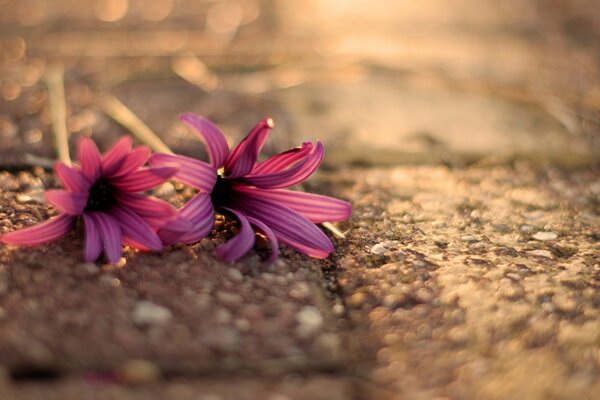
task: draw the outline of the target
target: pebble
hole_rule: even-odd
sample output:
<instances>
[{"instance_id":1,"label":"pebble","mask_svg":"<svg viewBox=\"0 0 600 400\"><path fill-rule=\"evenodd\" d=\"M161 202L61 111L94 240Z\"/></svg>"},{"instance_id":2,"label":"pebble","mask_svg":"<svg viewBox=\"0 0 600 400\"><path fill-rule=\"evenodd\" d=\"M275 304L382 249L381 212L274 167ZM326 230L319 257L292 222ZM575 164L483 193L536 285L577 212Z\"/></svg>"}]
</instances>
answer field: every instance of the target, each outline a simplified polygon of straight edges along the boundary
<instances>
[{"instance_id":1,"label":"pebble","mask_svg":"<svg viewBox=\"0 0 600 400\"><path fill-rule=\"evenodd\" d=\"M310 286L305 282L297 282L297 283L293 285L289 292L290 297L294 298L295 299L301 299L308 298L310 295Z\"/></svg>"},{"instance_id":2,"label":"pebble","mask_svg":"<svg viewBox=\"0 0 600 400\"><path fill-rule=\"evenodd\" d=\"M168 182L166 182L158 186L155 190L155 194L160 197L166 197L172 195L175 191L175 187L172 183Z\"/></svg>"},{"instance_id":3,"label":"pebble","mask_svg":"<svg viewBox=\"0 0 600 400\"><path fill-rule=\"evenodd\" d=\"M132 318L135 324L142 325L146 325L163 324L172 319L172 313L168 308L155 304L149 301L139 301L136 305L133 311Z\"/></svg>"},{"instance_id":4,"label":"pebble","mask_svg":"<svg viewBox=\"0 0 600 400\"><path fill-rule=\"evenodd\" d=\"M537 249L539 250L531 250L526 252L528 255L541 257L550 258L554 258L553 254L549 251L547 250L543 250Z\"/></svg>"},{"instance_id":5,"label":"pebble","mask_svg":"<svg viewBox=\"0 0 600 400\"><path fill-rule=\"evenodd\" d=\"M470 235L460 236L460 240L464 242L474 242L478 240L474 237L475 236Z\"/></svg>"},{"instance_id":6,"label":"pebble","mask_svg":"<svg viewBox=\"0 0 600 400\"><path fill-rule=\"evenodd\" d=\"M243 298L239 295L238 294L221 291L218 291L216 294L218 300L224 303L229 304L238 304L242 302Z\"/></svg>"},{"instance_id":7,"label":"pebble","mask_svg":"<svg viewBox=\"0 0 600 400\"><path fill-rule=\"evenodd\" d=\"M296 331L300 337L307 337L312 335L318 331L322 327L324 322L323 317L321 313L316 307L310 306L306 306L296 315L296 319L299 325Z\"/></svg>"},{"instance_id":8,"label":"pebble","mask_svg":"<svg viewBox=\"0 0 600 400\"><path fill-rule=\"evenodd\" d=\"M150 361L139 359L132 360L129 360L124 363L118 371L118 376L124 383L133 384L141 384L154 382L161 378L162 373L159 367Z\"/></svg>"},{"instance_id":9,"label":"pebble","mask_svg":"<svg viewBox=\"0 0 600 400\"><path fill-rule=\"evenodd\" d=\"M242 282L244 278L241 272L237 269L233 268L229 268L228 270L228 274L231 279L237 282Z\"/></svg>"},{"instance_id":10,"label":"pebble","mask_svg":"<svg viewBox=\"0 0 600 400\"><path fill-rule=\"evenodd\" d=\"M556 233L552 232L540 231L538 232L532 236L534 240L543 241L554 240L558 237Z\"/></svg>"},{"instance_id":11,"label":"pebble","mask_svg":"<svg viewBox=\"0 0 600 400\"><path fill-rule=\"evenodd\" d=\"M385 242L378 243L371 247L370 252L370 253L380 255L384 254L387 251L391 248L395 247L398 243L398 241L383 241Z\"/></svg>"},{"instance_id":12,"label":"pebble","mask_svg":"<svg viewBox=\"0 0 600 400\"><path fill-rule=\"evenodd\" d=\"M96 264L92 263L79 263L81 264L77 264L76 268L80 271L86 274L90 275L94 275L100 272L100 269Z\"/></svg>"}]
</instances>

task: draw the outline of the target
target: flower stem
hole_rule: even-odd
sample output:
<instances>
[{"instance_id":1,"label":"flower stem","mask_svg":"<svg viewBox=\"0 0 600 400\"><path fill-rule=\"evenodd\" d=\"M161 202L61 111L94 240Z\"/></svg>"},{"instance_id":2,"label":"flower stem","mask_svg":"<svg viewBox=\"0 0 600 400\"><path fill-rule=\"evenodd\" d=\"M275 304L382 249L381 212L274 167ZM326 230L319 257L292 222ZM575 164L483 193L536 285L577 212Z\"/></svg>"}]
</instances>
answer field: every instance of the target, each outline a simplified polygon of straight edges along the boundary
<instances>
[{"instance_id":1,"label":"flower stem","mask_svg":"<svg viewBox=\"0 0 600 400\"><path fill-rule=\"evenodd\" d=\"M125 105L115 97L111 96L105 96L101 102L101 107L107 115L126 128L139 139L150 147L153 151L169 154L173 154L172 150L146 125Z\"/></svg>"},{"instance_id":2,"label":"flower stem","mask_svg":"<svg viewBox=\"0 0 600 400\"><path fill-rule=\"evenodd\" d=\"M48 91L51 119L55 145L57 151L58 159L68 165L70 165L71 161L69 153L68 136L68 132L66 122L66 107L64 83L63 75L64 71L62 66L56 65L49 68L45 78Z\"/></svg>"}]
</instances>

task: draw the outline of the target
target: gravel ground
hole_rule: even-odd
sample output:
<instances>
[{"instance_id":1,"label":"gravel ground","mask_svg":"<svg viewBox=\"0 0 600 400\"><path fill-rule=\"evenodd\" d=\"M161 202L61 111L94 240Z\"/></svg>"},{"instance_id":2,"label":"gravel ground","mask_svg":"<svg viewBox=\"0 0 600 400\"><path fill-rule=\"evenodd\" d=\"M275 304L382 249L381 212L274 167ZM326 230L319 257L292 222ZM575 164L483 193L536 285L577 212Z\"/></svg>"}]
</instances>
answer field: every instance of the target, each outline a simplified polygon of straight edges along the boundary
<instances>
[{"instance_id":1,"label":"gravel ground","mask_svg":"<svg viewBox=\"0 0 600 400\"><path fill-rule=\"evenodd\" d=\"M359 351L371 362L366 370L369 377L390 398L429 399L433 398L540 399L595 398L600 391L600 262L600 169L567 172L551 169L538 170L521 163L513 167L477 168L453 170L443 167L431 167L358 170L335 176L356 205L347 243L341 250L337 280L354 328L353 338Z\"/></svg>"}]
</instances>

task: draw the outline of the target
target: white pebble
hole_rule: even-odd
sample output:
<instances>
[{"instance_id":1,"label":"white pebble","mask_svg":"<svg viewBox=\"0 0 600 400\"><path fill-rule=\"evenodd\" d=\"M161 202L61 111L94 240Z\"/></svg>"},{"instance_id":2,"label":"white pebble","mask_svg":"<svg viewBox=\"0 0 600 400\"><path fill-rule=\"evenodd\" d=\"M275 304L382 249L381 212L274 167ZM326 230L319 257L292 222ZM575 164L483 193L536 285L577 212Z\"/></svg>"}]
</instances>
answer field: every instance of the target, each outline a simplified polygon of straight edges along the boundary
<instances>
[{"instance_id":1,"label":"white pebble","mask_svg":"<svg viewBox=\"0 0 600 400\"><path fill-rule=\"evenodd\" d=\"M168 322L172 317L171 311L165 307L153 303L149 301L140 301L135 306L132 317L134 322L139 325L145 325L162 324Z\"/></svg>"},{"instance_id":2,"label":"white pebble","mask_svg":"<svg viewBox=\"0 0 600 400\"><path fill-rule=\"evenodd\" d=\"M324 320L320 311L316 307L310 306L306 306L296 315L296 319L299 324L297 331L298 335L302 337L307 337L312 335L318 331L323 325Z\"/></svg>"},{"instance_id":3,"label":"white pebble","mask_svg":"<svg viewBox=\"0 0 600 400\"><path fill-rule=\"evenodd\" d=\"M557 239L557 234L553 232L540 231L538 232L532 236L534 240L543 241L553 240Z\"/></svg>"}]
</instances>

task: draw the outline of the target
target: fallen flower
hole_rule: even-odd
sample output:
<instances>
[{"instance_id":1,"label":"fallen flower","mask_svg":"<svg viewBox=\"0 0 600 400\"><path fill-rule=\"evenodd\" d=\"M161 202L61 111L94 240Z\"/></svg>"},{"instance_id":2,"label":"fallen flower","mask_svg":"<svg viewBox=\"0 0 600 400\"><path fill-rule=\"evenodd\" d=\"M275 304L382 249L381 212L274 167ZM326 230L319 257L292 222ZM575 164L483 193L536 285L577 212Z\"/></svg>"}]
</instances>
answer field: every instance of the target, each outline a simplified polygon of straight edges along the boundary
<instances>
[{"instance_id":1,"label":"fallen flower","mask_svg":"<svg viewBox=\"0 0 600 400\"><path fill-rule=\"evenodd\" d=\"M240 232L227 242L217 247L217 255L227 261L236 260L248 252L255 244L255 235L252 226L266 236L271 242L272 252L267 262L272 262L278 257L278 243L281 242L303 253L316 258L325 258L334 250L331 241L314 223L339 221L348 218L351 213L351 205L336 198L282 189L303 182L317 169L323 158L324 152L323 145L318 141L315 146L310 142L303 143L301 147L292 149L271 157L264 161L257 162L258 155L274 122L269 118L260 121L238 145L230 152L224 135L213 123L204 118L187 112L179 118L196 130L201 140L206 144L210 164L183 155L153 154L149 161L151 165L163 165L167 163L178 163L181 169L175 174L175 178L199 190L198 194L180 210L181 215L189 219L195 227L192 233L180 234L165 229L158 232L165 243L190 243L206 236L214 225L214 209L234 216L240 222Z\"/></svg>"},{"instance_id":2,"label":"fallen flower","mask_svg":"<svg viewBox=\"0 0 600 400\"><path fill-rule=\"evenodd\" d=\"M65 235L73 228L78 217L82 217L85 228L85 242L84 259L88 262L96 261L103 249L107 260L115 264L121 257L123 243L135 248L145 250L162 251L163 245L156 232L160 227L167 227L171 230L181 232L189 230L191 226L189 222L179 216L176 209L164 201L137 193L148 190L172 177L178 170L178 166L170 165L143 167L151 153L147 147L142 146L131 149L132 139L126 135L102 156L94 142L88 138L82 138L78 145L78 155L80 166L71 167L62 162L56 162L55 171L66 190L46 190L45 195L46 199L63 214L37 225L2 235L0 241L7 244L30 246L54 241Z\"/></svg>"}]
</instances>

